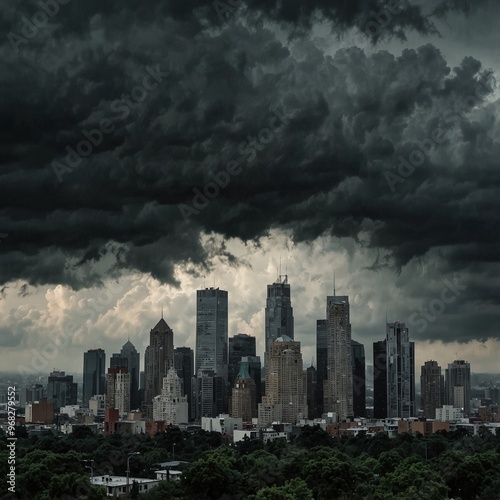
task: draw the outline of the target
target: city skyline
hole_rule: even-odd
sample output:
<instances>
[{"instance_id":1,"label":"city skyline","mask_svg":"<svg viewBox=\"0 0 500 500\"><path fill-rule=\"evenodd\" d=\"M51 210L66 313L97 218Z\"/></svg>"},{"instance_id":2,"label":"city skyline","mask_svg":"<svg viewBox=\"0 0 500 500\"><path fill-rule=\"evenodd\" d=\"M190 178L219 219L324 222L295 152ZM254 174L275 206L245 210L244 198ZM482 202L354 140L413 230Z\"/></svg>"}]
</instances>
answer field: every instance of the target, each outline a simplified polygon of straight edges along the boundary
<instances>
[{"instance_id":1,"label":"city skyline","mask_svg":"<svg viewBox=\"0 0 500 500\"><path fill-rule=\"evenodd\" d=\"M306 340L314 343L305 348L306 353L304 356L304 366L307 367L312 365L309 363L313 363L313 366L317 367L317 359L316 340L316 331L314 331L313 335L309 335L298 339L302 344ZM248 335L255 336L257 341L257 355L259 355L259 351L263 346L264 342L262 341L264 336L263 335L259 336L259 332L250 332L242 335ZM417 350L416 365L421 366L424 362L436 357L435 355L427 357L426 355L419 353L419 350ZM457 354L450 356L449 353L447 355L442 357L440 363L446 366L450 362L452 358L456 359L465 356L461 356ZM183 347L186 345L181 341L186 338L183 336L179 339L179 342L175 341L175 347ZM371 356L368 356L366 365L369 366L372 364ZM108 355L111 357L111 353L113 350L117 350L117 347L110 347ZM77 373L81 373L77 370L65 370L72 374ZM331 295L327 295L326 297L328 305L328 300L333 300L333 297ZM242 332L238 332L230 335L230 338L233 338ZM53 365L58 368L56 369L63 370L57 362ZM191 347L195 353L196 351L196 344L187 347ZM38 362L39 357L35 356L31 358ZM98 344L94 344L94 348L89 350L97 349ZM120 342L122 340L118 340L112 344L116 346L116 342ZM50 366L50 362L49 364L45 359L46 366ZM129 339L122 348L126 346L125 345L130 343ZM416 335L412 332L412 339ZM490 373L497 373L494 369ZM369 342L360 342L365 345ZM127 337L130 337L130 333L127 333ZM60 359L64 362L64 357ZM353 337L357 334L354 332ZM206 288L206 290L210 290L210 288ZM311 362L307 361L311 358ZM43 353L41 358L43 360ZM149 334L148 336L148 342L149 340ZM145 344L146 347L149 344ZM30 371L33 371L32 367ZM376 335L379 336L378 332ZM176 338L178 336L173 336ZM263 349L261 355L262 357ZM497 371L500 372L500 369ZM231 303L231 301L228 302ZM163 312L163 306L162 309ZM355 314L356 317L356 311ZM316 320L313 321L316 322ZM309 354L312 353L312 355ZM482 371L485 372L485 370Z\"/></svg>"}]
</instances>

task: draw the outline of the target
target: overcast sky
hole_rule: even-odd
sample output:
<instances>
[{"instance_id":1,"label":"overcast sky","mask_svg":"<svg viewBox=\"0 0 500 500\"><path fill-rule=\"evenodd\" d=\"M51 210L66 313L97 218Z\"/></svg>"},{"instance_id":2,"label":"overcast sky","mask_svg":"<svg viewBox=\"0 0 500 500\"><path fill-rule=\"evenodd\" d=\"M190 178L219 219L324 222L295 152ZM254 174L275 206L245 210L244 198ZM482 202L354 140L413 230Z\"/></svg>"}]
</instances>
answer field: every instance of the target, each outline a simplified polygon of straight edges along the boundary
<instances>
[{"instance_id":1,"label":"overcast sky","mask_svg":"<svg viewBox=\"0 0 500 500\"><path fill-rule=\"evenodd\" d=\"M229 335L241 332L257 336L259 355L263 350L266 285L276 280L279 258L291 284L296 339L302 342L306 367L315 355L315 320L325 317L326 295L332 293L332 275L335 268L337 293L350 296L353 338L365 344L368 365L372 360L372 343L385 337L385 319L405 321L416 344L417 367L434 358L444 367L455 358L470 360L473 372L500 372L499 258L500 254L500 103L497 85L500 8L495 2L466 0L390 2L384 0L284 2L269 0L230 1L60 1L57 5L49 0L46 14L36 1L0 5L0 143L0 338L2 369L64 370L81 373L85 349L103 347L109 358L129 337L142 354L164 306L164 318L174 331L174 346L195 346L195 289L214 285L229 291Z\"/></svg>"}]
</instances>

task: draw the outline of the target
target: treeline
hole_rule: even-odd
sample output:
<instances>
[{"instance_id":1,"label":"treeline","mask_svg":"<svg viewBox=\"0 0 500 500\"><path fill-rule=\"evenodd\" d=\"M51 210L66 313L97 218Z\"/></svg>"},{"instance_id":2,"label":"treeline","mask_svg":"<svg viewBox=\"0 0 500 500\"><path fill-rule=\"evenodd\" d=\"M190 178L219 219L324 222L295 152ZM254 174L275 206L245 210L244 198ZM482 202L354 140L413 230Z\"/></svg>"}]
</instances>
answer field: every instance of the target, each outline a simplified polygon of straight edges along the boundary
<instances>
[{"instance_id":1,"label":"treeline","mask_svg":"<svg viewBox=\"0 0 500 500\"><path fill-rule=\"evenodd\" d=\"M152 438L144 435L122 435L106 436L95 435L85 428L78 428L73 435L57 436L52 433L28 437L25 430L19 428L17 444L17 474L16 495L4 494L3 498L28 498L36 500L105 499L105 489L90 486L90 465L95 475L109 474L126 475L126 459L131 452L140 452L130 459L131 476L154 477L155 464L174 459L190 462L179 482L162 481L158 487L143 495L141 499L178 499L319 500L346 499L383 500L500 499L500 435L494 436L482 428L477 436L469 436L465 431L441 432L425 438L420 435L402 434L392 439L382 432L370 438L362 433L356 437L333 439L318 427L306 427L290 444L282 439L265 444L248 440L233 445L225 442L220 434L202 431L189 433L173 428ZM0 452L1 474L6 478L7 471L6 438L2 436L3 445ZM132 491L129 497L137 498Z\"/></svg>"}]
</instances>

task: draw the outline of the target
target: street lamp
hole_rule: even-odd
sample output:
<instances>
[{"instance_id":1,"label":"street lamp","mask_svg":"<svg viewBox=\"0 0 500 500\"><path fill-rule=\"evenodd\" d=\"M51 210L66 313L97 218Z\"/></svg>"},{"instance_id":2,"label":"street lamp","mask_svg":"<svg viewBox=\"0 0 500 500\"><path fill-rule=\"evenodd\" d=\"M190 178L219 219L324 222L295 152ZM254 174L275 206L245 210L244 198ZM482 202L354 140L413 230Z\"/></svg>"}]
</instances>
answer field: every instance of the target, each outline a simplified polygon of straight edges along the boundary
<instances>
[{"instance_id":1,"label":"street lamp","mask_svg":"<svg viewBox=\"0 0 500 500\"><path fill-rule=\"evenodd\" d=\"M83 460L84 463L89 462L90 462L90 467L89 465L85 465L85 468L89 468L91 471L91 483L92 485L93 475L93 469L92 464L94 460L93 459Z\"/></svg>"},{"instance_id":2,"label":"street lamp","mask_svg":"<svg viewBox=\"0 0 500 500\"><path fill-rule=\"evenodd\" d=\"M175 443L173 443L172 446L172 461L175 461Z\"/></svg>"},{"instance_id":3,"label":"street lamp","mask_svg":"<svg viewBox=\"0 0 500 500\"><path fill-rule=\"evenodd\" d=\"M129 472L130 474L129 463L130 459L133 455L137 455L141 453L138 452L133 452L128 455L127 462L127 473L126 490L127 494L129 491Z\"/></svg>"}]
</instances>

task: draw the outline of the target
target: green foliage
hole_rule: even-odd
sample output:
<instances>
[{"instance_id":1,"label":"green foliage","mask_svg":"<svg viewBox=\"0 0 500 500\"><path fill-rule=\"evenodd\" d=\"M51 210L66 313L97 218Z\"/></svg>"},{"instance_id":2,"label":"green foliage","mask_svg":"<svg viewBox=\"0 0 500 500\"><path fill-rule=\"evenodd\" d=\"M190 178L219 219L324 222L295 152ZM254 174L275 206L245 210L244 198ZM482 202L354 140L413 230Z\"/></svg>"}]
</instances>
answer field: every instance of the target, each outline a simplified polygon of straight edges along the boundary
<instances>
[{"instance_id":1,"label":"green foliage","mask_svg":"<svg viewBox=\"0 0 500 500\"><path fill-rule=\"evenodd\" d=\"M285 486L274 486L265 488L261 490L255 495L248 498L251 500L314 500L313 494L304 481L300 479L296 478L285 483Z\"/></svg>"},{"instance_id":2,"label":"green foliage","mask_svg":"<svg viewBox=\"0 0 500 500\"><path fill-rule=\"evenodd\" d=\"M318 427L309 427L290 444L281 438L265 445L249 439L232 446L225 445L221 435L213 432L198 431L191 433L172 428L151 438L145 435L98 436L85 431L66 436L50 433L40 436L20 437L16 443L17 459L17 497L38 500L105 499L103 488L91 487L89 480L90 470L84 466L92 463L94 474L108 474L125 475L127 454L138 452L130 461L131 476L154 477L155 463L171 460L174 444L176 459L189 461L190 465L184 470L180 481L162 481L159 486L137 498L152 499L234 500L253 499L376 500L447 499L476 500L500 498L500 436L488 435L484 429L475 437L461 431L437 434L427 437L404 434L392 439L382 432L372 437L362 434L333 440ZM0 473L7 474L7 453L5 437L0 435Z\"/></svg>"}]
</instances>

